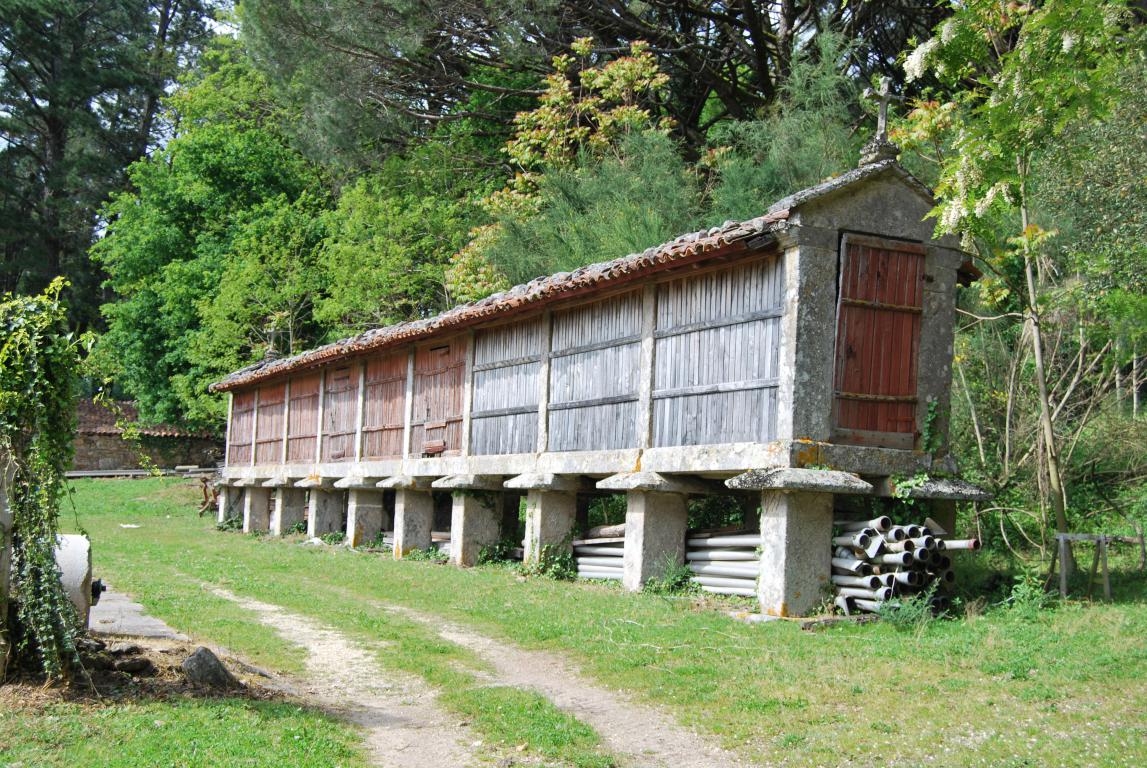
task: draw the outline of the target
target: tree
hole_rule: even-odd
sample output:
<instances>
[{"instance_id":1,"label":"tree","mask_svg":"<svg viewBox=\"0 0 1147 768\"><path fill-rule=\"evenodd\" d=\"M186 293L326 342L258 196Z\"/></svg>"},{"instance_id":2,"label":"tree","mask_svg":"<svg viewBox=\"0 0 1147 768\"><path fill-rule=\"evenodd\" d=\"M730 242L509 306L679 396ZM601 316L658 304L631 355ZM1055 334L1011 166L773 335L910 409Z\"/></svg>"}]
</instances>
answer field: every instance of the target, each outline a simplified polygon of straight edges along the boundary
<instances>
[{"instance_id":1,"label":"tree","mask_svg":"<svg viewBox=\"0 0 1147 768\"><path fill-rule=\"evenodd\" d=\"M218 37L203 58L203 66L168 100L175 136L155 155L132 165L129 174L134 190L116 195L106 211L107 235L93 247L93 256L107 271L116 299L103 307L109 325L97 351L117 383L138 400L141 419L217 428L221 418L220 403L206 394L206 383L233 369L234 357L220 359L192 352L206 348L202 339L203 312L214 305L227 269L242 269L231 262L255 250L263 225L277 238L288 237L272 209L294 207L288 219L314 207L299 201L310 193L312 200L326 200L324 175L288 146L281 124L288 119L271 98L265 79L250 68L235 39ZM253 342L238 347L249 359L261 357L265 350ZM284 352L298 351L315 340L304 332ZM264 331L267 318L250 317ZM272 243L274 248L290 248L281 241Z\"/></svg>"},{"instance_id":2,"label":"tree","mask_svg":"<svg viewBox=\"0 0 1147 768\"><path fill-rule=\"evenodd\" d=\"M815 49L816 36L834 29L856 44L852 60L844 64L864 78L877 72L901 80L895 59L910 39L924 35L949 12L944 7L907 0L855 0L714 2L709 0L549 0L498 2L442 0L413 4L388 0L376 3L249 0L241 6L244 32L263 68L307 105L303 113L322 119L324 129L346 137L338 143L383 151L427 134L428 126L468 119L481 121L484 130L505 133L522 97L539 95L539 84L553 56L568 54L577 38L592 37L597 43L595 54L603 59L628 50L636 41L645 41L669 80L663 102L688 153L699 152L712 125L727 119L754 119L777 98L799 53Z\"/></svg>"},{"instance_id":3,"label":"tree","mask_svg":"<svg viewBox=\"0 0 1147 768\"><path fill-rule=\"evenodd\" d=\"M440 197L429 190L395 189L395 178L401 179L411 162L391 162L384 173L362 179L342 192L336 209L327 216L328 232L319 260L329 287L316 306L315 317L331 335L345 336L372 327L428 316L444 308L444 270L450 256L462 246L473 212L464 201Z\"/></svg>"},{"instance_id":4,"label":"tree","mask_svg":"<svg viewBox=\"0 0 1147 768\"><path fill-rule=\"evenodd\" d=\"M1068 531L1067 496L1061 465L1061 444L1049 383L1052 378L1046 361L1044 298L1053 278L1048 264L1049 232L1039 226L1032 205L1031 184L1036 160L1048 153L1067 125L1106 111L1115 93L1114 77L1129 40L1123 1L1051 0L1037 3L1001 3L995 0L975 0L954 4L954 14L908 56L904 66L910 81L931 72L947 89L938 100L918 105L912 119L926 141L942 128L950 138L953 153L940 159L938 231L961 233L969 245L977 245L986 263L1003 281L1001 299L1015 297L1014 309L1023 315L1031 351L1040 429L1040 454L1047 479L1045 498L1053 511L1057 531Z\"/></svg>"},{"instance_id":5,"label":"tree","mask_svg":"<svg viewBox=\"0 0 1147 768\"><path fill-rule=\"evenodd\" d=\"M816 49L796 58L775 102L761 119L723 122L711 131L708 163L716 170L717 180L712 191L709 219L715 223L731 219L744 219L761 214L761 206L819 182L855 165L861 143L854 126L859 95L855 80L841 71L840 62L848 59L848 53L839 36L823 33L817 38Z\"/></svg>"},{"instance_id":6,"label":"tree","mask_svg":"<svg viewBox=\"0 0 1147 768\"><path fill-rule=\"evenodd\" d=\"M555 56L537 107L514 117L515 132L504 148L517 173L504 188L484 198L483 205L495 220L470 232L470 241L453 259L446 275L448 289L455 300L474 300L519 281L604 258L617 257L619 249L641 250L664 240L692 216L696 203L694 185L668 135L673 123L658 109L659 95L668 80L643 41L634 42L627 54L603 62L593 55L592 41L585 37L574 42L571 55Z\"/></svg>"},{"instance_id":7,"label":"tree","mask_svg":"<svg viewBox=\"0 0 1147 768\"><path fill-rule=\"evenodd\" d=\"M180 67L195 57L203 37L211 0L90 0L41 0L18 2L0 0L0 290L35 294L57 275L69 276L73 320L82 326L97 325L101 275L91 268L86 255L99 226L97 210L109 193L125 185L124 169L153 146L162 128L157 120L158 100Z\"/></svg>"}]
</instances>

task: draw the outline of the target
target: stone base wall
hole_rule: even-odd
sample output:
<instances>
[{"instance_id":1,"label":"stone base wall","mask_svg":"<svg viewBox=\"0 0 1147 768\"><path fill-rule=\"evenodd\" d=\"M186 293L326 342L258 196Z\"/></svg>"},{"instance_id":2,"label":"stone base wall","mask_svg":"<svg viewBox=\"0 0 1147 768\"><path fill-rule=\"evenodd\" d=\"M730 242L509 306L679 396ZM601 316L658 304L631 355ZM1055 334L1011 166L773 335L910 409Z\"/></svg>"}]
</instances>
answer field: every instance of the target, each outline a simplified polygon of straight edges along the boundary
<instances>
[{"instance_id":1,"label":"stone base wall","mask_svg":"<svg viewBox=\"0 0 1147 768\"><path fill-rule=\"evenodd\" d=\"M104 471L144 468L140 458L140 452L147 456L153 464L162 469L170 469L176 466L187 465L214 467L223 454L223 447L221 441L199 438L142 437L138 444L126 441L117 435L79 434L75 442L75 456L72 469L78 471Z\"/></svg>"}]
</instances>

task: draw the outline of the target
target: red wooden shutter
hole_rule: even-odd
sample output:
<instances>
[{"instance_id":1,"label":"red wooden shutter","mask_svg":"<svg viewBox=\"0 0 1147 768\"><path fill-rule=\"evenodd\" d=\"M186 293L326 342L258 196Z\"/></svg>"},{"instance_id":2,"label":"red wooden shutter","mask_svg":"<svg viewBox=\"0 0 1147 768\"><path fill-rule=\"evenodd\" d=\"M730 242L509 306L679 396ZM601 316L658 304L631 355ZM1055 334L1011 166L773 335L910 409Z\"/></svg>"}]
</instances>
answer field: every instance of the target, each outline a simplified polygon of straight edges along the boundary
<instances>
[{"instance_id":1,"label":"red wooden shutter","mask_svg":"<svg viewBox=\"0 0 1147 768\"><path fill-rule=\"evenodd\" d=\"M834 387L834 439L840 442L904 449L914 448L916 431L918 353L923 310L924 250L921 245L850 235L843 238Z\"/></svg>"}]
</instances>

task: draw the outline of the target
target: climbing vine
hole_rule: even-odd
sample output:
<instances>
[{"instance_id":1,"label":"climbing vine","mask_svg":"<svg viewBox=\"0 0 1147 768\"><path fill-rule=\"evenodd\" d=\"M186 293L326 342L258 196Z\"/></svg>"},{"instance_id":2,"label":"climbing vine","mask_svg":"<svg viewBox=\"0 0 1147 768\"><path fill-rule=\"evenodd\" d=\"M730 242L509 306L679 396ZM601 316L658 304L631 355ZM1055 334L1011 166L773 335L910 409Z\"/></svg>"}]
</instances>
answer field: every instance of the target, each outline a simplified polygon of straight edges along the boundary
<instances>
[{"instance_id":1,"label":"climbing vine","mask_svg":"<svg viewBox=\"0 0 1147 768\"><path fill-rule=\"evenodd\" d=\"M0 297L0 453L9 455L15 474L7 495L12 519L12 594L16 597L18 630L13 648L17 661L36 664L48 678L65 677L75 656L76 614L60 583L60 574L54 555L61 498L64 492L64 473L71 462L80 343L67 329L64 309L58 297L65 283L57 278L41 296ZM9 659L0 657L0 680ZM5 621L0 626L4 633L10 630Z\"/></svg>"}]
</instances>

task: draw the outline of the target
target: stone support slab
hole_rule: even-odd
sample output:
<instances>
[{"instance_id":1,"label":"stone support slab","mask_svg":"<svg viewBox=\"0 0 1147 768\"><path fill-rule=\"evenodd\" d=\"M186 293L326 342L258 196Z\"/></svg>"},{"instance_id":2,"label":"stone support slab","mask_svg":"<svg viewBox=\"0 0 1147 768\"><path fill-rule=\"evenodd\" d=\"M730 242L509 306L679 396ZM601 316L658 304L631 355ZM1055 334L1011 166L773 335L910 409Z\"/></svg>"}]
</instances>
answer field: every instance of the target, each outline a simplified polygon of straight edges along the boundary
<instances>
[{"instance_id":1,"label":"stone support slab","mask_svg":"<svg viewBox=\"0 0 1147 768\"><path fill-rule=\"evenodd\" d=\"M339 491L331 491L312 486L309 490L307 509L307 534L309 538L321 537L325 534L335 532L344 532L344 528L346 512L346 493Z\"/></svg>"},{"instance_id":2,"label":"stone support slab","mask_svg":"<svg viewBox=\"0 0 1147 768\"><path fill-rule=\"evenodd\" d=\"M563 547L569 552L577 511L577 494L572 492L537 490L531 490L527 492L526 526L524 548L524 563L537 562L544 547Z\"/></svg>"},{"instance_id":3,"label":"stone support slab","mask_svg":"<svg viewBox=\"0 0 1147 768\"><path fill-rule=\"evenodd\" d=\"M305 490L287 486L282 486L274 488L274 496L269 525L270 533L275 536L282 536L289 532L297 523L305 521L307 511Z\"/></svg>"},{"instance_id":4,"label":"stone support slab","mask_svg":"<svg viewBox=\"0 0 1147 768\"><path fill-rule=\"evenodd\" d=\"M668 565L684 563L685 541L687 525L687 497L683 494L646 491L628 491L626 495L627 503L623 566L623 587L629 590L639 590L647 580L663 576Z\"/></svg>"},{"instance_id":5,"label":"stone support slab","mask_svg":"<svg viewBox=\"0 0 1147 768\"><path fill-rule=\"evenodd\" d=\"M355 489L348 490L347 511L347 543L353 547L361 546L374 540L382 531L387 529L389 521L383 502L383 492L379 490Z\"/></svg>"},{"instance_id":6,"label":"stone support slab","mask_svg":"<svg viewBox=\"0 0 1147 768\"><path fill-rule=\"evenodd\" d=\"M830 583L833 495L829 493L791 492L768 490L761 493L761 572L758 585L758 595L763 614L783 617L808 615L826 595Z\"/></svg>"},{"instance_id":7,"label":"stone support slab","mask_svg":"<svg viewBox=\"0 0 1147 768\"><path fill-rule=\"evenodd\" d=\"M243 532L247 533L268 531L270 522L271 490L263 487L248 487L243 489L242 510Z\"/></svg>"},{"instance_id":8,"label":"stone support slab","mask_svg":"<svg viewBox=\"0 0 1147 768\"><path fill-rule=\"evenodd\" d=\"M400 559L411 551L430 548L431 543L431 532L434 513L434 504L432 494L427 490L400 487L395 492L394 521L394 558Z\"/></svg>"},{"instance_id":9,"label":"stone support slab","mask_svg":"<svg viewBox=\"0 0 1147 768\"><path fill-rule=\"evenodd\" d=\"M456 565L471 566L476 564L482 547L497 544L501 536L501 525L503 498L501 493L488 492L479 495L463 492L456 492L453 496L451 527L451 562Z\"/></svg>"}]
</instances>

